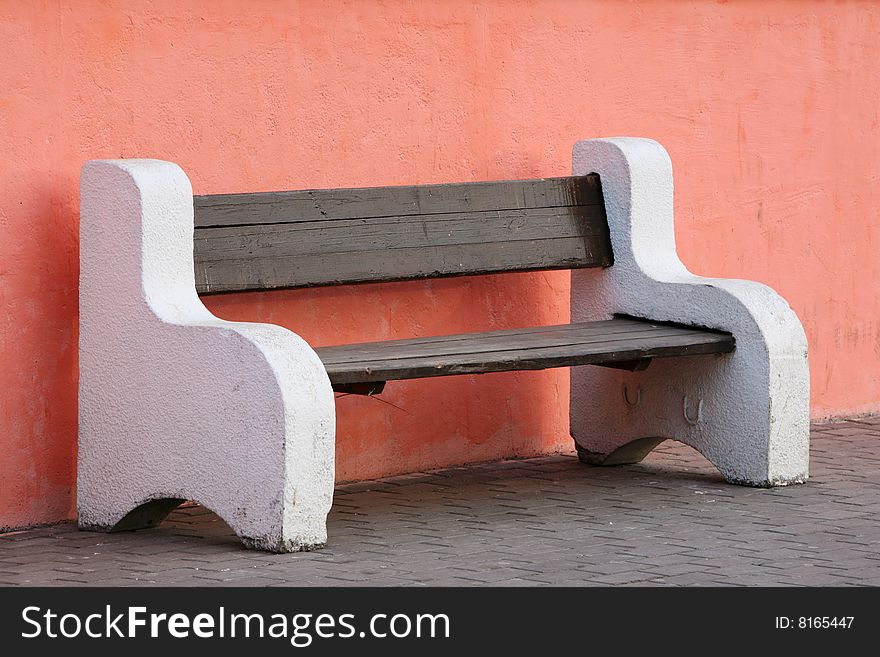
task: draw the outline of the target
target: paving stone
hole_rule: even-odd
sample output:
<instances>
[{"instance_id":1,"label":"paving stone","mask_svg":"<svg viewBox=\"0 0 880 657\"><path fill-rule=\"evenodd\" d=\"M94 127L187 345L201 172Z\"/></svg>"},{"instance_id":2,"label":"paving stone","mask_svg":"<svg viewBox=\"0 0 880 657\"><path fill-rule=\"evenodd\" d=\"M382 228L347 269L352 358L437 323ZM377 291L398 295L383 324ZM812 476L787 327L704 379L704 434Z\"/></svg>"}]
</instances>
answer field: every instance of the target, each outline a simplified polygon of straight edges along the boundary
<instances>
[{"instance_id":1,"label":"paving stone","mask_svg":"<svg viewBox=\"0 0 880 657\"><path fill-rule=\"evenodd\" d=\"M179 508L156 530L108 535L77 531L72 523L0 534L0 586L225 586L486 586L822 586L880 586L880 416L813 425L812 479L805 485L768 490L728 485L702 456L678 443L666 442L639 465L604 468L585 467L571 454L462 467L339 486L329 521L330 545L323 551L278 556L245 549L217 516L196 504Z\"/></svg>"}]
</instances>

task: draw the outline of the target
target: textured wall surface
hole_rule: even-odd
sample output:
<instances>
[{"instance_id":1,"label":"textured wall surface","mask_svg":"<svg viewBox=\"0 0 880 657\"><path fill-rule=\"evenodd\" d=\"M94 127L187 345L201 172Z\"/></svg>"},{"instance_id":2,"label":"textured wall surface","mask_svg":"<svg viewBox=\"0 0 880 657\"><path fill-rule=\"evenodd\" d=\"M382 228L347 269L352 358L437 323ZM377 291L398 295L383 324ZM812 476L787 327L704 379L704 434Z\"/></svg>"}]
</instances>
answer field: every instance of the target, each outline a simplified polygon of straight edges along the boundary
<instances>
[{"instance_id":1,"label":"textured wall surface","mask_svg":"<svg viewBox=\"0 0 880 657\"><path fill-rule=\"evenodd\" d=\"M31 2L0 2L0 266L0 527L46 522L72 516L76 450L78 173L86 159L152 157L178 162L191 178L196 193L457 181L560 175L570 172L572 144L580 138L626 134L658 139L670 153L676 172L676 224L680 257L695 274L754 279L772 286L790 302L806 328L810 349L814 417L880 410L880 271L880 121L874 89L880 88L880 8L870 3L531 2L327 2ZM337 477L343 480L568 447L568 372L557 370L390 384L382 401L347 396L338 401ZM210 298L207 305L221 317L275 322L289 327L316 345L564 321L568 318L568 274L538 273L480 278Z\"/></svg>"}]
</instances>

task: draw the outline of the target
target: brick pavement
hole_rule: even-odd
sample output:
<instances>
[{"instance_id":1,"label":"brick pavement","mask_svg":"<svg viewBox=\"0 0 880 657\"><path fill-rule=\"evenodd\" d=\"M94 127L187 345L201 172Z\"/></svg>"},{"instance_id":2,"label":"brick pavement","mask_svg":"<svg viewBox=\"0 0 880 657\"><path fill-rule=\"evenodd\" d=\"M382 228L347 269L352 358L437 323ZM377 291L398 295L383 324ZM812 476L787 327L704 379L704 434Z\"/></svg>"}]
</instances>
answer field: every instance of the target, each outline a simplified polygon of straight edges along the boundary
<instances>
[{"instance_id":1,"label":"brick pavement","mask_svg":"<svg viewBox=\"0 0 880 657\"><path fill-rule=\"evenodd\" d=\"M677 443L666 443L639 465L610 468L583 467L571 454L458 468L339 486L329 522L330 546L320 552L273 555L243 549L225 524L209 511L197 506L179 509L159 529L109 535L77 531L71 523L0 535L0 585L255 585L487 585L671 585L880 585L880 416L813 425L812 477L807 485L769 490L729 486L699 454Z\"/></svg>"}]
</instances>

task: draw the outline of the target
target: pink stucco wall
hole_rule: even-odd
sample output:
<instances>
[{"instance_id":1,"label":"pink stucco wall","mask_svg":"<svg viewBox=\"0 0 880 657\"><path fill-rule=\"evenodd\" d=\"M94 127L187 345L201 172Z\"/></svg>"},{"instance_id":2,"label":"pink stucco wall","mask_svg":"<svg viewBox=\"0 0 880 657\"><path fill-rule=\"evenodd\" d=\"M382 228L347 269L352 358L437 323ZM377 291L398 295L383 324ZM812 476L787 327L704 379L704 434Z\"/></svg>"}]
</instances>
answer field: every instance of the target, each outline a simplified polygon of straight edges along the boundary
<instances>
[{"instance_id":1,"label":"pink stucco wall","mask_svg":"<svg viewBox=\"0 0 880 657\"><path fill-rule=\"evenodd\" d=\"M78 171L85 159L145 156L174 160L188 172L197 193L458 181L562 175L569 171L571 144L579 138L614 135L652 136L666 145L676 167L679 247L682 258L696 273L761 280L787 297L805 324L811 348L814 417L880 411L880 215L880 103L880 7L871 3L499 1L284 2L280 1L0 2L0 328L0 527L61 520L73 514L76 432ZM339 401L338 473L343 480L568 447L566 370L392 383L385 397L398 407L351 396ZM541 273L211 298L210 307L224 318L274 320L321 344L566 321L567 273Z\"/></svg>"}]
</instances>

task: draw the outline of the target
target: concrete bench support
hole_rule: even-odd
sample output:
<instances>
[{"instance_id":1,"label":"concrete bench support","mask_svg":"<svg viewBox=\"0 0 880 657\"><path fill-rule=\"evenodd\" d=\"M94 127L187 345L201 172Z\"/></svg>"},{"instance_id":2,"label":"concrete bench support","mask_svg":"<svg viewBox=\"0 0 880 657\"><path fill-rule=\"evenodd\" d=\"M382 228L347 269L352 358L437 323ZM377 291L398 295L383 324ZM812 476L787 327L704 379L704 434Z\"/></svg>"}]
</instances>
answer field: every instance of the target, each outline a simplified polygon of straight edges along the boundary
<instances>
[{"instance_id":1,"label":"concrete bench support","mask_svg":"<svg viewBox=\"0 0 880 657\"><path fill-rule=\"evenodd\" d=\"M573 175L600 174L614 253L614 265L610 268L573 270L571 296L572 321L596 321L619 314L725 330L736 336L736 350L731 354L656 360L646 371L632 372L590 367L571 369L571 431L582 460L593 465L638 462L664 439L676 439L700 451L731 482L756 486L771 486L802 482L808 477L809 441L809 380L806 339L801 324L788 304L770 288L755 282L698 277L688 272L676 255L673 221L673 186L671 161L662 146L650 140L624 138L578 142L573 153Z\"/></svg>"},{"instance_id":2,"label":"concrete bench support","mask_svg":"<svg viewBox=\"0 0 880 657\"><path fill-rule=\"evenodd\" d=\"M132 529L154 525L183 500L197 500L220 515L248 546L279 552L318 548L326 542L326 519L333 495L335 414L331 384L319 359L304 340L280 326L220 321L205 308L195 292L193 256L193 198L188 178L177 165L153 160L89 161L81 174L81 238L78 505L80 527L99 530Z\"/></svg>"}]
</instances>

